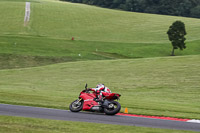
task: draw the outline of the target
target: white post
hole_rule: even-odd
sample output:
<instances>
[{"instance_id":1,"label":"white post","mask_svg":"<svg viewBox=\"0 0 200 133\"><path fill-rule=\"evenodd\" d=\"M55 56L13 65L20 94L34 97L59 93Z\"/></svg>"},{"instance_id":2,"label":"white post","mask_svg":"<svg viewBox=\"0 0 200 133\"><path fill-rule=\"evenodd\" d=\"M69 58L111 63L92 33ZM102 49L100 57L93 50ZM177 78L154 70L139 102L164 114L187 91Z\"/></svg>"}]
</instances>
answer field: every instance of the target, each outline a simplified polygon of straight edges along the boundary
<instances>
[{"instance_id":1,"label":"white post","mask_svg":"<svg viewBox=\"0 0 200 133\"><path fill-rule=\"evenodd\" d=\"M30 19L30 2L26 2L25 9L25 13L24 22L24 26L26 26Z\"/></svg>"}]
</instances>

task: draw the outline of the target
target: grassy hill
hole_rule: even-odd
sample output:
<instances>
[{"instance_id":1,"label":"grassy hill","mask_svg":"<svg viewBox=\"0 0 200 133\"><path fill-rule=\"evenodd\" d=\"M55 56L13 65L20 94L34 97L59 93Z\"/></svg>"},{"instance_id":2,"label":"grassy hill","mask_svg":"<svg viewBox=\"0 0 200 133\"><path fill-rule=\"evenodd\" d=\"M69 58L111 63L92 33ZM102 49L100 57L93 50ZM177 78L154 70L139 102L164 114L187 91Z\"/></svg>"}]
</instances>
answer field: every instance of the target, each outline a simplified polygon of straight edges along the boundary
<instances>
[{"instance_id":1,"label":"grassy hill","mask_svg":"<svg viewBox=\"0 0 200 133\"><path fill-rule=\"evenodd\" d=\"M51 0L45 0L39 1L39 0L31 2L31 20L30 24L25 28L23 24L24 12L24 7L25 5L24 0L11 0L9 1L1 0L1 35L33 36L37 36L59 38L70 40L73 35L77 40L90 41L112 42L133 43L168 43L168 40L166 32L173 21L180 20L186 24L186 28L188 33L187 37L188 41L199 40L200 34L198 30L200 28L199 19L188 18L156 15L137 13L127 12L107 9L101 8L80 4L76 4L64 2L60 2Z\"/></svg>"},{"instance_id":2,"label":"grassy hill","mask_svg":"<svg viewBox=\"0 0 200 133\"><path fill-rule=\"evenodd\" d=\"M93 88L99 82L103 82L115 92L122 93L121 103L123 108L128 107L130 113L153 115L160 115L200 119L199 112L199 83L200 77L199 73L200 57L200 37L200 19L166 16L127 12L100 8L86 5L63 2L51 0L29 0L31 3L31 15L29 24L24 26L24 20L25 0L0 0L0 70L0 103L20 104L38 106L60 108L64 109L76 97L86 82ZM184 56L170 57L171 46L168 40L166 32L171 24L176 20L180 20L185 23L187 32L187 48L183 51L176 51L176 55L186 55ZM42 67L30 67L33 66L40 66L47 65ZM75 36L74 42L70 39ZM60 64L49 65L47 64L60 63ZM8 68L22 68L20 69L10 69Z\"/></svg>"},{"instance_id":3,"label":"grassy hill","mask_svg":"<svg viewBox=\"0 0 200 133\"><path fill-rule=\"evenodd\" d=\"M54 65L24 69L2 70L0 72L0 85L1 83L0 92L0 102L3 103L20 104L37 106L50 107L65 109L73 100L77 98L80 91L84 88L84 84L88 83L89 87L94 87L98 82L102 82L109 87L110 87L113 92L117 92L122 94L120 102L123 108L128 107L130 113L134 113L141 114L179 117L200 119L199 91L200 81L199 83L200 77L200 55L196 56L191 56L175 57L161 58L131 59L92 61L83 61L67 63L62 63Z\"/></svg>"},{"instance_id":4,"label":"grassy hill","mask_svg":"<svg viewBox=\"0 0 200 133\"><path fill-rule=\"evenodd\" d=\"M199 37L200 19L166 16L147 14L127 12L101 8L80 4L76 4L51 0L29 0L31 3L31 15L29 24L25 27L24 24L25 0L0 0L0 10L1 14L0 25L0 60L0 69L36 66L69 61L108 59L114 59L154 57L166 56L170 55L171 47L166 32L173 21L180 20L185 23L187 32L187 48L182 52L178 50L175 55L184 55L199 54L200 45L198 45L200 41ZM71 41L71 37L75 37L75 41Z\"/></svg>"}]
</instances>

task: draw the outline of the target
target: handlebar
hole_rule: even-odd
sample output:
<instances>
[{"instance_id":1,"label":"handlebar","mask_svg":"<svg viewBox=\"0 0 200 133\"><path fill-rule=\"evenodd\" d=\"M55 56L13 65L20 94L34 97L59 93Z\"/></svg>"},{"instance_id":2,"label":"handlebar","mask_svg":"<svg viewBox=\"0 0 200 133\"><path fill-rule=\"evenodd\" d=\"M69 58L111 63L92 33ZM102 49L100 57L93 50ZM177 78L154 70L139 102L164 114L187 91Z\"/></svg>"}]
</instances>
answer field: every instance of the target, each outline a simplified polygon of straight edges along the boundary
<instances>
[{"instance_id":1,"label":"handlebar","mask_svg":"<svg viewBox=\"0 0 200 133\"><path fill-rule=\"evenodd\" d=\"M85 85L85 92L88 93L87 82Z\"/></svg>"}]
</instances>

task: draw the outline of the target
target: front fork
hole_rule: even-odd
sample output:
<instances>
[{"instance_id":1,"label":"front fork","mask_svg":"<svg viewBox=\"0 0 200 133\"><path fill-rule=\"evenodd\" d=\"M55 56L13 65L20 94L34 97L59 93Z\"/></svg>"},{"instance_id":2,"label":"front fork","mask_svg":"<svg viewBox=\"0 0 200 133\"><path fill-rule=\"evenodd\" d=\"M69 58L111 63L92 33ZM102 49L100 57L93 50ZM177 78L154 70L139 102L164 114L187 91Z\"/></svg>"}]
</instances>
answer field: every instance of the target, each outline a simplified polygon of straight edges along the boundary
<instances>
[{"instance_id":1,"label":"front fork","mask_svg":"<svg viewBox=\"0 0 200 133\"><path fill-rule=\"evenodd\" d=\"M81 98L77 101L79 102L83 99Z\"/></svg>"},{"instance_id":2,"label":"front fork","mask_svg":"<svg viewBox=\"0 0 200 133\"><path fill-rule=\"evenodd\" d=\"M83 99L81 98L75 103L77 104Z\"/></svg>"},{"instance_id":3,"label":"front fork","mask_svg":"<svg viewBox=\"0 0 200 133\"><path fill-rule=\"evenodd\" d=\"M83 99L81 97L78 102L79 102Z\"/></svg>"}]
</instances>

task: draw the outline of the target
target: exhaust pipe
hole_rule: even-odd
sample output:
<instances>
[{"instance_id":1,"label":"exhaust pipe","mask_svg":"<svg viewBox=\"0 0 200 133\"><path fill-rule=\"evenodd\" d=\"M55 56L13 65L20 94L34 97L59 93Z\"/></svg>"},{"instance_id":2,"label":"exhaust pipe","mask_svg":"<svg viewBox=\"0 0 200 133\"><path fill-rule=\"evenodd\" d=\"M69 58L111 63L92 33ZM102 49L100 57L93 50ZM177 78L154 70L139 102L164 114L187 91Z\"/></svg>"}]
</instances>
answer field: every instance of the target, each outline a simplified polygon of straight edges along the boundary
<instances>
[{"instance_id":1,"label":"exhaust pipe","mask_svg":"<svg viewBox=\"0 0 200 133\"><path fill-rule=\"evenodd\" d=\"M93 111L101 111L102 109L103 108L99 106L95 106L90 109Z\"/></svg>"}]
</instances>

